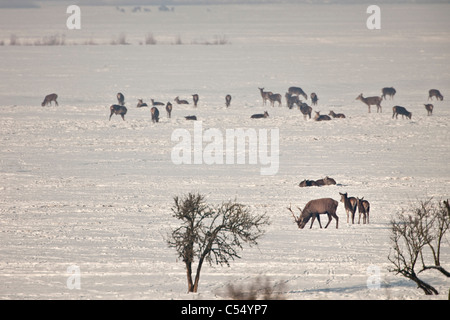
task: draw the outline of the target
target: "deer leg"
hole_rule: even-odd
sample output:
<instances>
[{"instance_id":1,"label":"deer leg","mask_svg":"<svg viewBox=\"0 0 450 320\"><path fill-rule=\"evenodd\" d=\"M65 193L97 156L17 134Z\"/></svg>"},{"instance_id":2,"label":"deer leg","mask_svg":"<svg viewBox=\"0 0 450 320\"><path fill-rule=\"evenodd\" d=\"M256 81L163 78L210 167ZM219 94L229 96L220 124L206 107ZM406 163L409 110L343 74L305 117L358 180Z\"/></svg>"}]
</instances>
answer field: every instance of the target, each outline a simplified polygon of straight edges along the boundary
<instances>
[{"instance_id":1,"label":"deer leg","mask_svg":"<svg viewBox=\"0 0 450 320\"><path fill-rule=\"evenodd\" d=\"M125 121L124 116L122 113L121 116L122 117L123 121Z\"/></svg>"},{"instance_id":2,"label":"deer leg","mask_svg":"<svg viewBox=\"0 0 450 320\"><path fill-rule=\"evenodd\" d=\"M331 214L327 212L328 219L329 219L327 224L326 225L325 227L326 229L332 220Z\"/></svg>"}]
</instances>

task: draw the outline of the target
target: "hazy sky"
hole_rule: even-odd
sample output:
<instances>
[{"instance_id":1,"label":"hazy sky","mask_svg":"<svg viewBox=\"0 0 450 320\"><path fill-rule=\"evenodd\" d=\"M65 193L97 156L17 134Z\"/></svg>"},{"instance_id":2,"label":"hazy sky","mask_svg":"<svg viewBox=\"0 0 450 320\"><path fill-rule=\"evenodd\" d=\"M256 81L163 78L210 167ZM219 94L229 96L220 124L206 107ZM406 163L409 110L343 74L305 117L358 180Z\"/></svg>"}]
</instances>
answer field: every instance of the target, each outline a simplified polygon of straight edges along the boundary
<instances>
[{"instance_id":1,"label":"hazy sky","mask_svg":"<svg viewBox=\"0 0 450 320\"><path fill-rule=\"evenodd\" d=\"M298 3L302 2L307 3L359 3L363 2L370 3L375 2L372 0L71 0L22 0L0 0L0 8L23 8L38 7L43 3L49 2L50 3L72 4L85 5L158 5L165 4L169 5L180 4L216 4L239 3L263 3L292 2ZM450 3L450 0L394 0L396 1L388 0L376 0L377 3L395 2L400 3L414 3L421 2L428 3L433 2Z\"/></svg>"}]
</instances>

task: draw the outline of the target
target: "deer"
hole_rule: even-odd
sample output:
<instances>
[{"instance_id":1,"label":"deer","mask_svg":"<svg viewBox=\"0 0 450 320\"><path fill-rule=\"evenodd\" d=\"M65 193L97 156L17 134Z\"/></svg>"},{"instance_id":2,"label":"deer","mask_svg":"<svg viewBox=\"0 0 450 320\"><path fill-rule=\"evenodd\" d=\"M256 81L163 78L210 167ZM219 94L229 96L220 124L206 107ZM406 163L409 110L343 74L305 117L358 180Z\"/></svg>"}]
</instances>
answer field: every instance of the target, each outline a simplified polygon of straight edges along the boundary
<instances>
[{"instance_id":1,"label":"deer","mask_svg":"<svg viewBox=\"0 0 450 320\"><path fill-rule=\"evenodd\" d=\"M231 100L232 98L230 94L227 94L225 98L226 106L227 107L229 107L231 103Z\"/></svg>"},{"instance_id":2,"label":"deer","mask_svg":"<svg viewBox=\"0 0 450 320\"><path fill-rule=\"evenodd\" d=\"M312 105L317 105L317 101L319 100L316 94L316 92L315 94L314 92L310 94L311 99L312 103Z\"/></svg>"},{"instance_id":3,"label":"deer","mask_svg":"<svg viewBox=\"0 0 450 320\"><path fill-rule=\"evenodd\" d=\"M320 220L320 214L327 214L329 220L325 227L326 229L334 217L336 221L336 230L338 227L338 223L339 219L336 213L338 201L330 198L322 198L309 201L305 206L303 210L301 208L297 207L300 212L299 218L298 216L297 218L291 208L291 206L287 208L292 214L294 218L295 222L298 226L298 228L303 229L309 220L312 218L310 229L311 229L316 217L318 221L321 229L322 227Z\"/></svg>"},{"instance_id":4,"label":"deer","mask_svg":"<svg viewBox=\"0 0 450 320\"><path fill-rule=\"evenodd\" d=\"M299 187L320 186L327 185L335 185L336 183L336 181L334 179L327 176L325 178L317 180L304 180L299 183Z\"/></svg>"},{"instance_id":5,"label":"deer","mask_svg":"<svg viewBox=\"0 0 450 320\"><path fill-rule=\"evenodd\" d=\"M370 204L366 199L365 201L363 196L361 199L357 198L356 198L358 210L359 212L359 219L358 224L360 224L361 215L363 215L363 224L366 224L366 217L367 219L367 224L369 224L369 220Z\"/></svg>"},{"instance_id":6,"label":"deer","mask_svg":"<svg viewBox=\"0 0 450 320\"><path fill-rule=\"evenodd\" d=\"M148 105L142 101L144 100L142 99L138 99L137 108L144 107L148 107Z\"/></svg>"},{"instance_id":7,"label":"deer","mask_svg":"<svg viewBox=\"0 0 450 320\"><path fill-rule=\"evenodd\" d=\"M434 108L433 104L424 104L426 111L427 109L427 114L428 116L432 115L433 109Z\"/></svg>"},{"instance_id":8,"label":"deer","mask_svg":"<svg viewBox=\"0 0 450 320\"><path fill-rule=\"evenodd\" d=\"M349 216L351 216L352 220L352 224L354 224L354 221L357 204L357 199L354 197L348 197L347 191L346 193L342 193L338 192L341 196L341 202L344 203L345 210L347 214L347 223L349 223Z\"/></svg>"},{"instance_id":9,"label":"deer","mask_svg":"<svg viewBox=\"0 0 450 320\"><path fill-rule=\"evenodd\" d=\"M198 94L194 94L193 93L192 98L193 96L194 106L197 107L197 104L199 100L199 98Z\"/></svg>"},{"instance_id":10,"label":"deer","mask_svg":"<svg viewBox=\"0 0 450 320\"><path fill-rule=\"evenodd\" d=\"M269 117L269 115L267 111L264 111L264 114L254 114L250 117L256 119L261 118L265 118Z\"/></svg>"},{"instance_id":11,"label":"deer","mask_svg":"<svg viewBox=\"0 0 450 320\"><path fill-rule=\"evenodd\" d=\"M166 110L168 118L171 118L172 106L173 105L169 102L167 102L166 106Z\"/></svg>"},{"instance_id":12,"label":"deer","mask_svg":"<svg viewBox=\"0 0 450 320\"><path fill-rule=\"evenodd\" d=\"M58 95L54 93L48 95L46 95L43 102L42 102L41 106L45 106L49 104L50 104L51 107L51 102L54 101L56 106L58 106L58 104L57 99Z\"/></svg>"},{"instance_id":13,"label":"deer","mask_svg":"<svg viewBox=\"0 0 450 320\"><path fill-rule=\"evenodd\" d=\"M436 89L432 89L430 90L429 91L429 95L428 100L433 100L433 97L436 97L436 100L438 100L442 101L444 97L443 96L440 92L440 91Z\"/></svg>"},{"instance_id":14,"label":"deer","mask_svg":"<svg viewBox=\"0 0 450 320\"><path fill-rule=\"evenodd\" d=\"M299 106L299 108L304 117L305 121L306 120L306 116L309 116L309 119L311 119L312 107L311 107L307 104L303 102L301 102Z\"/></svg>"},{"instance_id":15,"label":"deer","mask_svg":"<svg viewBox=\"0 0 450 320\"><path fill-rule=\"evenodd\" d=\"M152 122L155 123L155 122L158 123L159 121L159 111L157 107L153 107L150 109L151 113Z\"/></svg>"},{"instance_id":16,"label":"deer","mask_svg":"<svg viewBox=\"0 0 450 320\"><path fill-rule=\"evenodd\" d=\"M275 93L277 94L269 93L269 100L272 106L273 107L274 107L274 103L277 102L278 102L278 106L280 107L282 103L282 98L281 94Z\"/></svg>"},{"instance_id":17,"label":"deer","mask_svg":"<svg viewBox=\"0 0 450 320\"><path fill-rule=\"evenodd\" d=\"M127 112L127 108L121 105L111 105L110 108L111 113L109 119L110 121L113 114L120 115L124 121L125 121L124 117Z\"/></svg>"},{"instance_id":18,"label":"deer","mask_svg":"<svg viewBox=\"0 0 450 320\"><path fill-rule=\"evenodd\" d=\"M382 98L377 96L369 97L364 98L362 93L354 100L360 100L368 106L368 112L371 113L371 108L370 110L371 105L376 105L377 107L377 114L379 110L381 112L382 112L382 108L381 104Z\"/></svg>"},{"instance_id":19,"label":"deer","mask_svg":"<svg viewBox=\"0 0 450 320\"><path fill-rule=\"evenodd\" d=\"M314 118L315 121L327 121L332 119L327 115L320 115L320 110L319 112L315 112L316 114Z\"/></svg>"},{"instance_id":20,"label":"deer","mask_svg":"<svg viewBox=\"0 0 450 320\"><path fill-rule=\"evenodd\" d=\"M164 103L162 102L154 101L154 99L151 99L152 105L153 106L164 106Z\"/></svg>"},{"instance_id":21,"label":"deer","mask_svg":"<svg viewBox=\"0 0 450 320\"><path fill-rule=\"evenodd\" d=\"M271 94L273 94L272 92L268 92L264 91L264 88L259 88L258 86L258 88L260 91L263 101L263 105L265 105L267 100L271 101L270 100L270 98L269 98Z\"/></svg>"},{"instance_id":22,"label":"deer","mask_svg":"<svg viewBox=\"0 0 450 320\"><path fill-rule=\"evenodd\" d=\"M396 90L392 87L384 87L386 88L382 88L382 98L386 99L387 101L386 96L390 96L392 101L392 99L393 99L396 93Z\"/></svg>"},{"instance_id":23,"label":"deer","mask_svg":"<svg viewBox=\"0 0 450 320\"><path fill-rule=\"evenodd\" d=\"M176 104L188 104L190 103L186 100L179 100L179 99L178 95L174 100L178 103Z\"/></svg>"},{"instance_id":24,"label":"deer","mask_svg":"<svg viewBox=\"0 0 450 320\"><path fill-rule=\"evenodd\" d=\"M298 96L297 95L293 95L290 93L286 92L285 94L286 104L289 109L292 109L295 103L296 104L299 106L301 102Z\"/></svg>"},{"instance_id":25,"label":"deer","mask_svg":"<svg viewBox=\"0 0 450 320\"><path fill-rule=\"evenodd\" d=\"M340 113L336 114L334 111L330 111L329 114L331 116L334 118L346 118L346 116L344 114Z\"/></svg>"},{"instance_id":26,"label":"deer","mask_svg":"<svg viewBox=\"0 0 450 320\"><path fill-rule=\"evenodd\" d=\"M119 92L116 96L117 96L118 103L120 106L124 106L125 102L124 100L125 98L123 94Z\"/></svg>"},{"instance_id":27,"label":"deer","mask_svg":"<svg viewBox=\"0 0 450 320\"><path fill-rule=\"evenodd\" d=\"M411 119L412 115L412 113L406 110L404 107L400 106L395 106L393 107L393 111L392 120L395 116L397 120L399 114L402 115L402 119L405 116L410 119Z\"/></svg>"},{"instance_id":28,"label":"deer","mask_svg":"<svg viewBox=\"0 0 450 320\"><path fill-rule=\"evenodd\" d=\"M194 115L190 116L185 116L185 119L188 120L195 120L193 121L197 120L197 117Z\"/></svg>"},{"instance_id":29,"label":"deer","mask_svg":"<svg viewBox=\"0 0 450 320\"><path fill-rule=\"evenodd\" d=\"M302 95L307 101L307 96L306 94L301 88L297 87L289 87L288 90L289 93L293 95L298 95L296 96Z\"/></svg>"}]
</instances>

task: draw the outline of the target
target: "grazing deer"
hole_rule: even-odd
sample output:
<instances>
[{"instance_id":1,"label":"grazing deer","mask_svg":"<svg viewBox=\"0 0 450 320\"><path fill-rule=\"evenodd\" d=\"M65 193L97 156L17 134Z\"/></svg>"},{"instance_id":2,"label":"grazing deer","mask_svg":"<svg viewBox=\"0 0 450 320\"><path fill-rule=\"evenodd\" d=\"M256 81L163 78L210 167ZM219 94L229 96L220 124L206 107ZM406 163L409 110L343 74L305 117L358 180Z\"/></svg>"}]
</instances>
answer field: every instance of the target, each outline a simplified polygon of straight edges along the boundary
<instances>
[{"instance_id":1,"label":"grazing deer","mask_svg":"<svg viewBox=\"0 0 450 320\"><path fill-rule=\"evenodd\" d=\"M171 118L172 106L173 105L169 102L167 102L166 106L166 110L168 118Z\"/></svg>"},{"instance_id":2,"label":"grazing deer","mask_svg":"<svg viewBox=\"0 0 450 320\"><path fill-rule=\"evenodd\" d=\"M366 217L367 219L367 224L369 224L369 220L370 204L367 200L364 200L364 197L360 199L356 197L359 214L359 219L358 224L360 224L361 215L363 215L363 224L366 224Z\"/></svg>"},{"instance_id":3,"label":"grazing deer","mask_svg":"<svg viewBox=\"0 0 450 320\"><path fill-rule=\"evenodd\" d=\"M263 101L263 105L265 105L267 100L271 101L270 100L270 95L274 93L270 92L266 92L262 90L264 90L264 88L259 88L258 86L258 88L260 91Z\"/></svg>"},{"instance_id":4,"label":"grazing deer","mask_svg":"<svg viewBox=\"0 0 450 320\"><path fill-rule=\"evenodd\" d=\"M436 89L433 89L429 90L429 95L428 100L434 100L431 98L436 97L436 100L440 100L442 101L444 97L443 96L440 92L440 91Z\"/></svg>"},{"instance_id":5,"label":"grazing deer","mask_svg":"<svg viewBox=\"0 0 450 320\"><path fill-rule=\"evenodd\" d=\"M254 119L261 118L265 118L269 117L269 113L268 115L267 111L265 111L264 114L254 114L250 117L252 118L256 118Z\"/></svg>"},{"instance_id":6,"label":"grazing deer","mask_svg":"<svg viewBox=\"0 0 450 320\"><path fill-rule=\"evenodd\" d=\"M428 116L432 115L433 109L434 108L433 104L424 104L426 111L427 109L427 114Z\"/></svg>"},{"instance_id":7,"label":"grazing deer","mask_svg":"<svg viewBox=\"0 0 450 320\"><path fill-rule=\"evenodd\" d=\"M164 103L156 101L153 100L155 99L151 99L152 105L153 106L159 106L157 105L161 106L164 106Z\"/></svg>"},{"instance_id":8,"label":"grazing deer","mask_svg":"<svg viewBox=\"0 0 450 320\"><path fill-rule=\"evenodd\" d=\"M377 96L370 97L364 98L362 93L354 100L360 100L368 106L368 112L370 113L371 111L370 106L372 105L376 105L377 107L377 114L378 112L378 111L382 112L382 108L381 104L382 98Z\"/></svg>"},{"instance_id":9,"label":"grazing deer","mask_svg":"<svg viewBox=\"0 0 450 320\"><path fill-rule=\"evenodd\" d=\"M178 103L176 104L188 104L190 103L186 100L179 100L179 99L178 95L174 100Z\"/></svg>"},{"instance_id":10,"label":"grazing deer","mask_svg":"<svg viewBox=\"0 0 450 320\"><path fill-rule=\"evenodd\" d=\"M312 107L311 107L307 104L303 102L301 102L299 106L299 108L304 117L305 121L308 114L309 118L310 119L311 119Z\"/></svg>"},{"instance_id":11,"label":"grazing deer","mask_svg":"<svg viewBox=\"0 0 450 320\"><path fill-rule=\"evenodd\" d=\"M292 207L286 208L291 212L293 216L295 221L300 229L303 229L310 218L312 218L310 230L316 217L318 221L321 229L322 227L320 220L320 214L327 214L329 220L325 227L326 229L334 216L336 220L336 228L338 228L338 223L339 219L336 213L338 202L330 198L323 198L309 201L305 206L303 210L301 208L297 207L301 213L299 217L296 217L291 208Z\"/></svg>"},{"instance_id":12,"label":"grazing deer","mask_svg":"<svg viewBox=\"0 0 450 320\"><path fill-rule=\"evenodd\" d=\"M281 103L282 98L281 94L275 93L277 94L269 93L269 99L272 106L273 107L274 107L274 103L277 102L278 102L278 106L281 106L282 102Z\"/></svg>"},{"instance_id":13,"label":"grazing deer","mask_svg":"<svg viewBox=\"0 0 450 320\"><path fill-rule=\"evenodd\" d=\"M315 121L327 121L332 119L327 115L320 115L320 110L319 112L315 112L316 114L314 118Z\"/></svg>"},{"instance_id":14,"label":"grazing deer","mask_svg":"<svg viewBox=\"0 0 450 320\"><path fill-rule=\"evenodd\" d=\"M198 94L193 94L195 95L192 95L194 103L194 106L197 107L197 104L199 100L199 98Z\"/></svg>"},{"instance_id":15,"label":"grazing deer","mask_svg":"<svg viewBox=\"0 0 450 320\"><path fill-rule=\"evenodd\" d=\"M344 114L340 113L336 114L334 111L330 111L329 115L333 117L334 118L346 118L346 116Z\"/></svg>"},{"instance_id":16,"label":"grazing deer","mask_svg":"<svg viewBox=\"0 0 450 320\"><path fill-rule=\"evenodd\" d=\"M152 122L155 123L155 122L158 123L159 121L159 111L157 107L153 107L151 108L151 112Z\"/></svg>"},{"instance_id":17,"label":"grazing deer","mask_svg":"<svg viewBox=\"0 0 450 320\"><path fill-rule=\"evenodd\" d=\"M386 95L390 96L392 101L392 98L393 100L395 93L396 95L396 90L392 87L384 87L386 88L382 88L382 99L383 97L386 101Z\"/></svg>"},{"instance_id":18,"label":"grazing deer","mask_svg":"<svg viewBox=\"0 0 450 320\"><path fill-rule=\"evenodd\" d=\"M147 107L148 105L142 101L144 100L142 99L138 99L137 108L143 107Z\"/></svg>"},{"instance_id":19,"label":"grazing deer","mask_svg":"<svg viewBox=\"0 0 450 320\"><path fill-rule=\"evenodd\" d=\"M316 94L317 93L311 93L310 98L311 96L312 105L317 105L317 101L319 100Z\"/></svg>"},{"instance_id":20,"label":"grazing deer","mask_svg":"<svg viewBox=\"0 0 450 320\"><path fill-rule=\"evenodd\" d=\"M54 101L56 106L58 106L57 97L58 97L57 94L53 93L52 94L46 95L43 102L42 102L41 106L45 106L49 104L50 104L51 107L51 102Z\"/></svg>"},{"instance_id":21,"label":"grazing deer","mask_svg":"<svg viewBox=\"0 0 450 320\"><path fill-rule=\"evenodd\" d=\"M357 199L354 197L348 197L347 193L342 193L338 192L341 196L341 200L340 201L345 204L344 205L347 215L347 223L349 223L349 216L351 216L352 220L352 224L354 224L354 221L357 204Z\"/></svg>"},{"instance_id":22,"label":"grazing deer","mask_svg":"<svg viewBox=\"0 0 450 320\"><path fill-rule=\"evenodd\" d=\"M125 120L124 117L127 112L127 108L121 105L111 105L110 108L111 113L110 114L109 120L110 120L113 114L119 115L121 116L123 120Z\"/></svg>"},{"instance_id":23,"label":"grazing deer","mask_svg":"<svg viewBox=\"0 0 450 320\"><path fill-rule=\"evenodd\" d=\"M402 119L405 116L410 119L411 119L412 115L412 113L406 110L404 107L400 106L394 106L393 109L393 113L392 118L396 117L397 120L399 114L402 115Z\"/></svg>"},{"instance_id":24,"label":"grazing deer","mask_svg":"<svg viewBox=\"0 0 450 320\"><path fill-rule=\"evenodd\" d=\"M297 95L297 96L301 95L306 99L307 99L307 95L306 94L301 88L297 87L290 87L289 89L288 87L288 92L293 95Z\"/></svg>"},{"instance_id":25,"label":"grazing deer","mask_svg":"<svg viewBox=\"0 0 450 320\"><path fill-rule=\"evenodd\" d=\"M231 95L227 94L225 98L226 103L226 107L229 107L231 103L231 99L232 99Z\"/></svg>"},{"instance_id":26,"label":"grazing deer","mask_svg":"<svg viewBox=\"0 0 450 320\"><path fill-rule=\"evenodd\" d=\"M286 104L289 109L292 109L295 103L296 104L297 104L299 107L301 102L298 96L297 95L293 95L290 93L286 92L285 96L286 102Z\"/></svg>"},{"instance_id":27,"label":"grazing deer","mask_svg":"<svg viewBox=\"0 0 450 320\"><path fill-rule=\"evenodd\" d=\"M117 92L117 97L118 103L119 105L124 106L125 103L124 100L125 99L123 94L119 92L118 94Z\"/></svg>"},{"instance_id":28,"label":"grazing deer","mask_svg":"<svg viewBox=\"0 0 450 320\"><path fill-rule=\"evenodd\" d=\"M188 120L197 120L197 117L194 115L190 116L185 116L185 119Z\"/></svg>"}]
</instances>

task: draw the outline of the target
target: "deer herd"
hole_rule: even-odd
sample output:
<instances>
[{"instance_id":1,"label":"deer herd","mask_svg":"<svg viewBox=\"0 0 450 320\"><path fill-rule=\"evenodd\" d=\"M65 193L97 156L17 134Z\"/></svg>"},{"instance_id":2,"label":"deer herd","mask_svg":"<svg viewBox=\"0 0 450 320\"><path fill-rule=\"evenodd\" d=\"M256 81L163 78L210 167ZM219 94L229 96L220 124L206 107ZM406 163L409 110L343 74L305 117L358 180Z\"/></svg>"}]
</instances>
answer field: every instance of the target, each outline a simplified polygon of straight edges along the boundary
<instances>
[{"instance_id":1,"label":"deer herd","mask_svg":"<svg viewBox=\"0 0 450 320\"><path fill-rule=\"evenodd\" d=\"M296 224L302 230L310 219L311 221L310 229L317 217L321 229L320 214L326 214L328 218L328 222L325 226L326 229L334 217L336 221L336 228L338 228L339 219L336 213L339 202L331 198L313 199L307 203L303 209L297 207L300 213L299 217L295 215L290 205L288 209L293 216ZM370 203L362 197L362 198L349 197L347 193L339 193L341 197L339 201L343 203L347 216L347 223L355 223L356 208L359 214L358 225L363 217L363 224L369 224ZM306 101L309 96L299 87L290 87L285 95L286 105L291 110L296 104L306 120L307 115L311 120L312 107L300 99L301 95ZM362 93L355 98L367 105L369 114L371 111L371 106L377 106L377 112L382 112L381 102L389 97L392 101L397 91L392 87L387 87L382 89L381 96L364 97ZM171 102L164 103L155 101L151 98L151 105L150 109L152 122L155 123L159 122L159 111L157 106L165 106L168 118L171 118L171 114L173 106ZM264 88L258 88L262 98L263 106L268 102L273 106L282 106L282 98L281 94L268 91L264 91ZM124 121L127 110L125 103L125 96L121 93L117 93L117 97L118 104L114 104L110 106L110 121L113 114L120 115ZM332 185L336 184L335 180L326 176L324 179L316 180L304 180L298 185L302 187ZM315 111L314 121L328 121L334 118L345 118L344 114L335 112L331 110L328 115L321 115L319 111ZM411 119L412 113L402 106L394 106L392 118L396 118L400 115ZM432 100L443 101L443 96L438 89L431 89L428 93L428 100ZM58 105L57 99L58 95L54 93L45 96L44 100L41 105L44 106L50 105L53 101L57 107ZM311 105L317 106L318 97L316 93L310 93ZM249 118L256 119L269 117L268 111L261 114L254 114ZM174 100L177 105L189 105L188 100L182 100L177 96ZM424 104L428 116L432 115L434 104ZM232 96L228 93L225 97L225 104L227 108L231 105ZM146 107L150 106L141 99L138 99L137 108ZM192 95L194 107L197 107L199 100L199 94ZM198 120L195 115L184 116L186 120Z\"/></svg>"}]
</instances>

